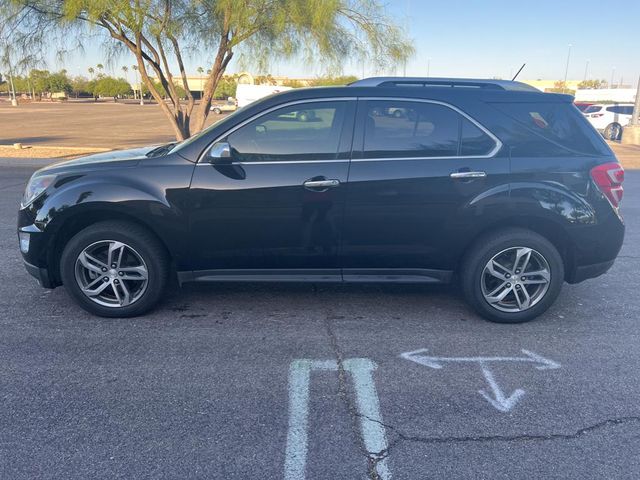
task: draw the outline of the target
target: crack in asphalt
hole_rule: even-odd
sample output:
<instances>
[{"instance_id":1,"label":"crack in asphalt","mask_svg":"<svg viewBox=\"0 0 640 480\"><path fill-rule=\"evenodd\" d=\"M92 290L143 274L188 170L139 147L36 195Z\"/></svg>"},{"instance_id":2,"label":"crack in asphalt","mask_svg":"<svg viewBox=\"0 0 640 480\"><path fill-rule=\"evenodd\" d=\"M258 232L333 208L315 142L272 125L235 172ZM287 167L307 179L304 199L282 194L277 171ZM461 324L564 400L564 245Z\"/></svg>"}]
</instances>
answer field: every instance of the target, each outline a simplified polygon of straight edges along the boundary
<instances>
[{"instance_id":1,"label":"crack in asphalt","mask_svg":"<svg viewBox=\"0 0 640 480\"><path fill-rule=\"evenodd\" d=\"M351 418L352 424L352 429L356 437L359 441L359 448L364 455L367 461L367 478L370 480L381 480L377 472L377 464L386 457L373 452L368 452L359 427L359 418L369 418L358 412L357 408L348 392L346 373L343 363L343 356L338 343L337 337L334 332L331 323L331 319L328 315L325 319L325 328L330 344L335 356L337 365L338 385L338 392L340 397L344 403Z\"/></svg>"},{"instance_id":2,"label":"crack in asphalt","mask_svg":"<svg viewBox=\"0 0 640 480\"><path fill-rule=\"evenodd\" d=\"M606 419L594 424L581 428L572 433L553 433L541 435L526 434L516 435L461 436L437 437L421 437L408 435L402 432L396 427L365 416L356 412L358 416L366 418L370 421L378 423L395 433L398 438L389 444L388 448L380 452L375 453L369 452L370 455L386 458L389 454L391 449L400 443L405 441L428 444L474 443L493 442L517 442L540 441L571 440L579 438L589 433L609 427L629 423L640 423L640 416L629 416L617 417Z\"/></svg>"}]
</instances>

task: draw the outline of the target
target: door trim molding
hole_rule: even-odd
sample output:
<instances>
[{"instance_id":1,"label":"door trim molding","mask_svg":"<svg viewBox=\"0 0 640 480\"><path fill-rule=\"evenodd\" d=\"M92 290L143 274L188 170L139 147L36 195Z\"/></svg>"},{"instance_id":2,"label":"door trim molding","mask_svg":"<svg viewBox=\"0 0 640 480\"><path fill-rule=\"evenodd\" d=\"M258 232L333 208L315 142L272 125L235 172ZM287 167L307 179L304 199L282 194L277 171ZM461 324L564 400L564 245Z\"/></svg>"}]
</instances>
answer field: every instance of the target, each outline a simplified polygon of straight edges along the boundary
<instances>
[{"instance_id":1,"label":"door trim molding","mask_svg":"<svg viewBox=\"0 0 640 480\"><path fill-rule=\"evenodd\" d=\"M316 282L347 283L450 283L454 271L433 269L413 268L348 268L342 269L220 269L178 272L178 279L180 284L191 282L292 282L312 283Z\"/></svg>"}]
</instances>

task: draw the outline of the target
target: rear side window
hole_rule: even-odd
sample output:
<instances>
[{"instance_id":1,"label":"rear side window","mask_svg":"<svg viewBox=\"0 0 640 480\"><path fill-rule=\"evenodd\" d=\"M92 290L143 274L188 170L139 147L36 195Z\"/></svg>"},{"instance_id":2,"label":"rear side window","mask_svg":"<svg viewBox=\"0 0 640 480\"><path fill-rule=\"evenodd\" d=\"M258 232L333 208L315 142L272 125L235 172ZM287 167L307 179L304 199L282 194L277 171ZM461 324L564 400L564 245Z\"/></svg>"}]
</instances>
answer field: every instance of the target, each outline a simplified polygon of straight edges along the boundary
<instances>
[{"instance_id":1,"label":"rear side window","mask_svg":"<svg viewBox=\"0 0 640 480\"><path fill-rule=\"evenodd\" d=\"M603 108L600 106L591 105L593 106L588 106L584 111L584 113L596 113L598 112Z\"/></svg>"},{"instance_id":2,"label":"rear side window","mask_svg":"<svg viewBox=\"0 0 640 480\"><path fill-rule=\"evenodd\" d=\"M394 101L368 101L367 106L364 137L364 154L366 158L415 158L467 156L481 156L489 154L495 147L495 141L482 130L456 111L444 105L424 102Z\"/></svg>"},{"instance_id":3,"label":"rear side window","mask_svg":"<svg viewBox=\"0 0 640 480\"><path fill-rule=\"evenodd\" d=\"M543 138L552 144L572 153L589 155L610 154L609 150L604 141L590 125L583 115L569 103L548 103L542 102L528 103L504 103L494 104L495 107L524 126L531 132L538 136ZM520 155L538 155L545 154L545 148L533 139L524 139L516 138L515 142L521 142L521 146L528 146L531 151L527 152L516 152ZM556 155L558 149L550 146L546 150Z\"/></svg>"}]
</instances>

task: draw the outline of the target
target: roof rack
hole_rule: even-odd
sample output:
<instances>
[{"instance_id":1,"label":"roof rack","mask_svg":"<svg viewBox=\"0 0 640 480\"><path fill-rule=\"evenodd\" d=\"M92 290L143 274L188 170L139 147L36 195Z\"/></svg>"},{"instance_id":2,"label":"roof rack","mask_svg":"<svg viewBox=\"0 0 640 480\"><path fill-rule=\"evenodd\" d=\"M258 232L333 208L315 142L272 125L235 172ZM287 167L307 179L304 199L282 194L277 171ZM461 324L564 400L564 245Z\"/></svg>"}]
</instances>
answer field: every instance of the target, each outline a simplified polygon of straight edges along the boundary
<instances>
[{"instance_id":1,"label":"roof rack","mask_svg":"<svg viewBox=\"0 0 640 480\"><path fill-rule=\"evenodd\" d=\"M457 78L410 77L371 77L353 82L348 86L371 87L398 87L403 86L426 87L451 87L474 88L516 91L531 91L540 92L535 88L522 82L503 80L471 79Z\"/></svg>"}]
</instances>

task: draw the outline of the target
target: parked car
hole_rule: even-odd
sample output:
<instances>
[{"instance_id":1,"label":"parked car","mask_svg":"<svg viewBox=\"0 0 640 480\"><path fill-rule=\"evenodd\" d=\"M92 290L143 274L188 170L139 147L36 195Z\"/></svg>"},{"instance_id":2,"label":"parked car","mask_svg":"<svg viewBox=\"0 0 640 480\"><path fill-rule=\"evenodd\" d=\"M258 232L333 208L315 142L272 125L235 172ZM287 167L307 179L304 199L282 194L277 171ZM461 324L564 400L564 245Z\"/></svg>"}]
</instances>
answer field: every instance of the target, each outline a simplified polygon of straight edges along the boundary
<instances>
[{"instance_id":1,"label":"parked car","mask_svg":"<svg viewBox=\"0 0 640 480\"><path fill-rule=\"evenodd\" d=\"M594 104L585 109L583 113L587 119L598 131L602 133L604 137L610 140L620 140L623 129L630 122L633 112L634 104Z\"/></svg>"},{"instance_id":2,"label":"parked car","mask_svg":"<svg viewBox=\"0 0 640 480\"><path fill-rule=\"evenodd\" d=\"M216 114L227 113L237 110L237 102L233 99L229 98L226 102L213 104L210 108L210 112L211 111Z\"/></svg>"},{"instance_id":3,"label":"parked car","mask_svg":"<svg viewBox=\"0 0 640 480\"><path fill-rule=\"evenodd\" d=\"M265 97L292 89L291 87L272 85L260 85L238 84L236 90L236 95L238 103L238 107L242 108Z\"/></svg>"},{"instance_id":4,"label":"parked car","mask_svg":"<svg viewBox=\"0 0 640 480\"><path fill-rule=\"evenodd\" d=\"M179 282L242 282L251 281L438 283L458 281L467 301L480 315L497 322L521 322L533 319L552 306L564 282L575 283L604 274L613 264L623 242L624 224L619 211L625 174L609 147L572 104L570 95L544 94L522 83L496 80L370 78L345 87L296 89L263 99L222 119L197 135L181 143L100 154L49 166L36 172L29 181L19 211L18 236L26 268L46 289L64 285L71 297L92 314L110 317L128 317L144 313L158 302L170 277L175 276ZM404 111L403 115L376 116L375 112Z\"/></svg>"},{"instance_id":5,"label":"parked car","mask_svg":"<svg viewBox=\"0 0 640 480\"><path fill-rule=\"evenodd\" d=\"M581 102L577 101L573 104L582 112L583 112L589 107L592 105L593 105L593 103L585 102Z\"/></svg>"}]
</instances>

